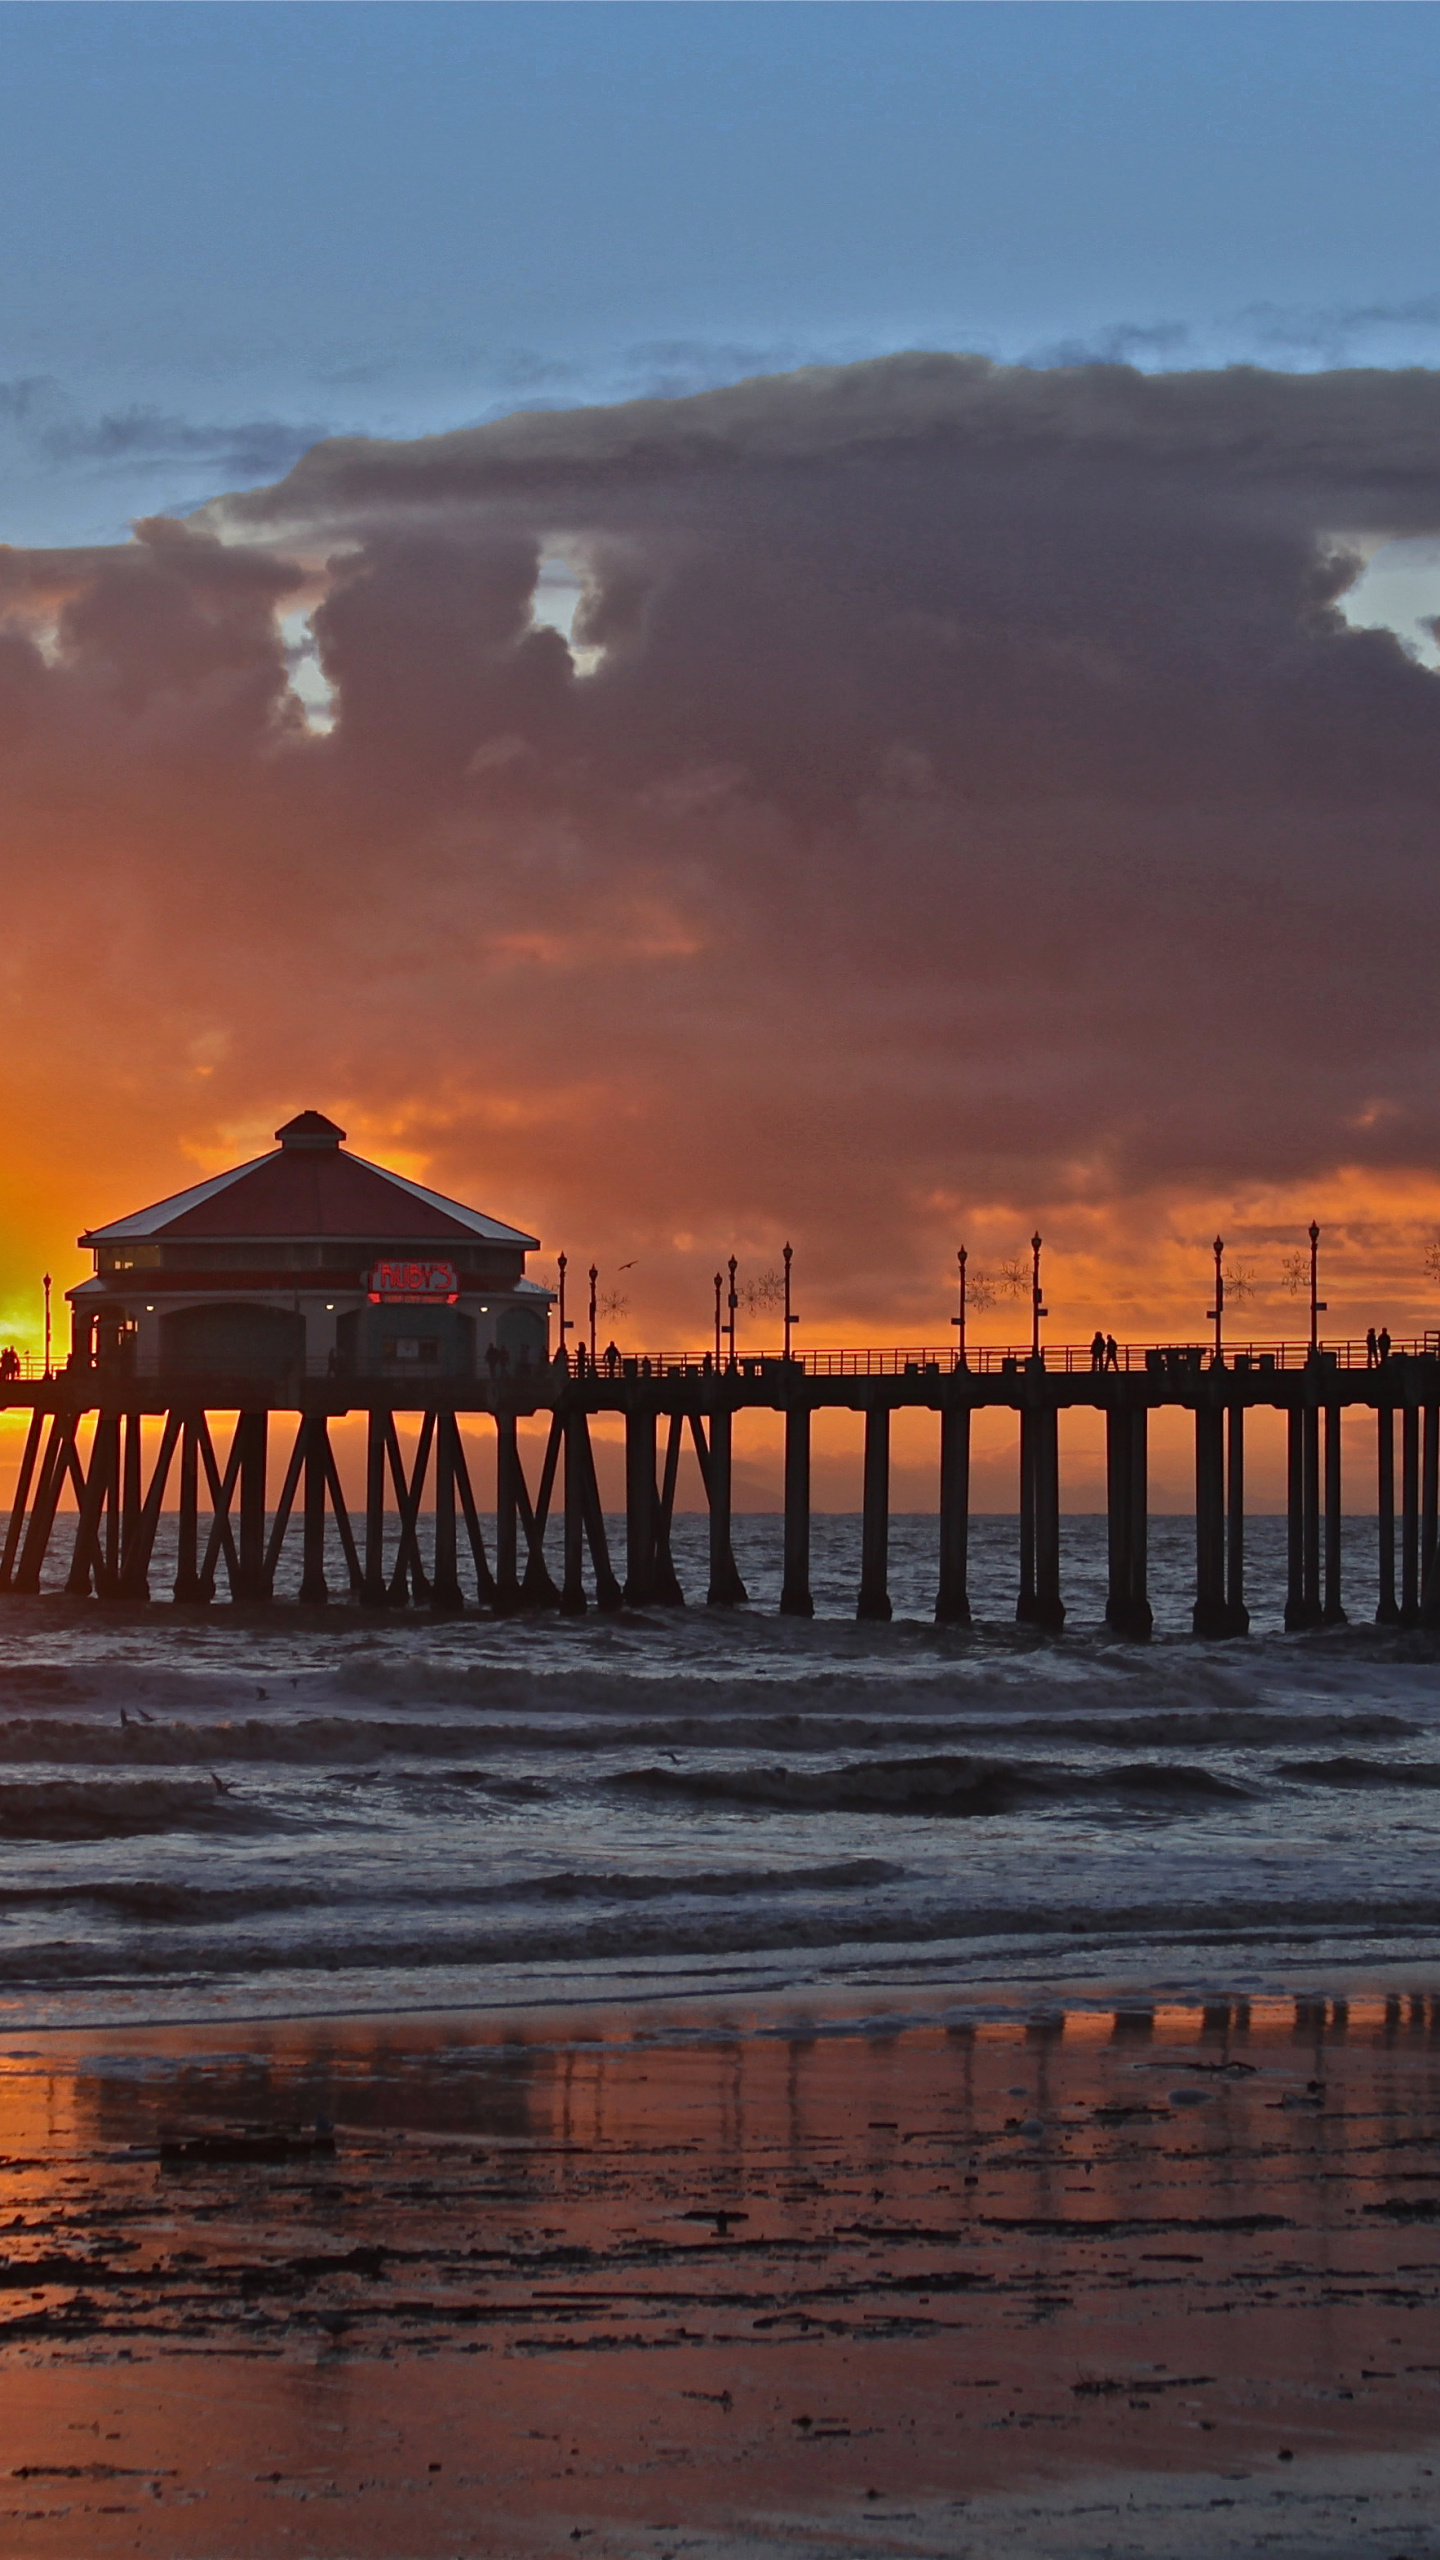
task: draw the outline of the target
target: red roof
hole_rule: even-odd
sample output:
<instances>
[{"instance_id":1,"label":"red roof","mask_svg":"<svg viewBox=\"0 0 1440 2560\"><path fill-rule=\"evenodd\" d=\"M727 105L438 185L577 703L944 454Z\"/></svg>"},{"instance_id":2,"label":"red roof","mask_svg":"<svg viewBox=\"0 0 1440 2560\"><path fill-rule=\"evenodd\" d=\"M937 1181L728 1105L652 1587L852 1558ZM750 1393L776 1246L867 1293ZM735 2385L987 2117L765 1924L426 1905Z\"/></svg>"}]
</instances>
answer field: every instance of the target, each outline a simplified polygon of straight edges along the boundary
<instances>
[{"instance_id":1,"label":"red roof","mask_svg":"<svg viewBox=\"0 0 1440 2560\"><path fill-rule=\"evenodd\" d=\"M340 1143L345 1133L319 1113L306 1111L277 1131L279 1149L139 1212L87 1232L78 1240L84 1246L142 1240L357 1240L398 1243L431 1240L476 1240L533 1250L537 1239L348 1152Z\"/></svg>"}]
</instances>

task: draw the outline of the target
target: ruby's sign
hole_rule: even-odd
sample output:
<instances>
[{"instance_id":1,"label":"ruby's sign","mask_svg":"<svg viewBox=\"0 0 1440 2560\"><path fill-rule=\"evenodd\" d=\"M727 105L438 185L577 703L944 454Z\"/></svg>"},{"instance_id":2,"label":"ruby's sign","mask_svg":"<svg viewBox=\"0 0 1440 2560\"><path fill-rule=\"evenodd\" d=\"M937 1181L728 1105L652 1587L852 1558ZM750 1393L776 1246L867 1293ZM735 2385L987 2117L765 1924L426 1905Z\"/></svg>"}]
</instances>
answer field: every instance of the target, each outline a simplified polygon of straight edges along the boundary
<instances>
[{"instance_id":1,"label":"ruby's sign","mask_svg":"<svg viewBox=\"0 0 1440 2560\"><path fill-rule=\"evenodd\" d=\"M372 1267L369 1280L369 1299L374 1304L454 1304L459 1294L459 1278L454 1265L447 1261L393 1261L379 1261Z\"/></svg>"}]
</instances>

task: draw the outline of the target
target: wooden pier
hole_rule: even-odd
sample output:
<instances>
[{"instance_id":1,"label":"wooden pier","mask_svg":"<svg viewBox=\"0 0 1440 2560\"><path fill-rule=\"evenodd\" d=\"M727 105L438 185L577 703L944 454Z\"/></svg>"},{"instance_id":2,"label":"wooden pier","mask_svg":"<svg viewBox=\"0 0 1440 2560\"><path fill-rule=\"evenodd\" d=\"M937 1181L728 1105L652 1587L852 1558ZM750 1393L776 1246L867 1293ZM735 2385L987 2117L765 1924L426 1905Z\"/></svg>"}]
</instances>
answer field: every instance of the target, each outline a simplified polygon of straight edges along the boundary
<instances>
[{"instance_id":1,"label":"wooden pier","mask_svg":"<svg viewBox=\"0 0 1440 2560\"><path fill-rule=\"evenodd\" d=\"M890 1427L897 1412L933 1411L939 1423L935 1620L967 1626L971 1417L994 1407L1015 1413L1018 1425L1017 1620L1046 1632L1064 1628L1059 1529L1063 1416L1080 1408L1104 1413L1107 1433L1108 1624L1118 1635L1144 1639L1153 1625L1147 1577L1147 1445L1150 1414L1168 1407L1193 1414L1196 1501L1193 1633L1219 1639L1245 1634L1245 1418L1256 1407L1284 1412L1288 1437L1288 1629L1343 1623L1341 1418L1359 1408L1376 1415L1376 1568L1374 1592L1348 1595L1353 1609L1383 1625L1439 1627L1440 1359L1431 1339L1367 1366L1353 1352L1285 1346L1217 1361L1194 1350L1125 1349L1115 1369L1092 1369L1074 1352L947 1357L870 1352L715 1361L695 1355L536 1367L407 1397L391 1381L204 1378L166 1384L83 1366L0 1389L5 1405L30 1411L15 1500L0 1556L0 1594L149 1602L157 1531L168 1494L178 1521L172 1601L269 1603L287 1542L298 1540L304 1605L345 1597L366 1608L615 1610L685 1605L671 1549L680 1455L692 1446L709 1513L708 1605L726 1607L747 1599L732 1545L732 1441L736 1414L759 1410L784 1416L783 1614L810 1615L810 1430L815 1413L839 1409L863 1415L863 1524L857 1616L888 1620ZM624 1418L626 1509L624 1571L610 1549L589 1426L601 1414ZM497 1492L493 1550L486 1543L459 1427L461 1415L494 1423ZM345 1503L329 1425L362 1411L367 1417L366 1501L358 1527ZM527 1478L517 1425L538 1418L548 1423L542 1458ZM63 1504L78 1514L61 1584L50 1557ZM327 1572L327 1523L334 1522L348 1590L333 1593ZM546 1555L546 1529L555 1514L564 1526L558 1583ZM397 1425L419 1426L408 1458Z\"/></svg>"}]
</instances>

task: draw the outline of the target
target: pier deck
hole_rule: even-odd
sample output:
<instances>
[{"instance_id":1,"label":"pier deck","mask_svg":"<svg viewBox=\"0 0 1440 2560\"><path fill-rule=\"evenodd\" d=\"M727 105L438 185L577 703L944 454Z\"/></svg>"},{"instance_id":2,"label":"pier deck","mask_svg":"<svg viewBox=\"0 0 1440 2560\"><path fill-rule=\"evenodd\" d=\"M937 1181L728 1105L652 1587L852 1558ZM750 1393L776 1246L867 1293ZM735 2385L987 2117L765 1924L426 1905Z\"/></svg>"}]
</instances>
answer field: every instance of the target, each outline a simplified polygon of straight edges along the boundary
<instances>
[{"instance_id":1,"label":"pier deck","mask_svg":"<svg viewBox=\"0 0 1440 2560\"><path fill-rule=\"evenodd\" d=\"M1137 1639L1151 1630L1146 1561L1148 1416L1175 1408L1194 1415L1196 1504L1195 1634L1225 1638L1245 1633L1245 1414L1264 1407L1287 1416L1289 1557L1286 1626L1341 1624L1341 1414L1360 1407L1376 1413L1376 1619L1380 1624L1440 1626L1436 1501L1440 1491L1440 1339L1431 1334L1370 1360L1365 1345L1254 1344L1217 1357L1195 1345L1118 1345L1113 1367L1093 1366L1089 1346L1029 1351L844 1350L726 1359L688 1353L560 1362L463 1381L349 1377L142 1377L95 1365L0 1381L0 1404L31 1416L0 1564L0 1595L41 1593L63 1503L79 1513L61 1587L72 1597L148 1602L157 1528L168 1493L179 1520L173 1600L204 1604L224 1582L232 1600L267 1602L288 1537L301 1539L303 1603L327 1601L327 1523L334 1519L352 1597L364 1606L498 1609L684 1605L670 1545L680 1456L692 1447L709 1509L709 1604L744 1601L730 1533L734 1417L758 1409L785 1417L783 1614L810 1615L810 1429L815 1413L841 1409L864 1415L862 1562L856 1614L888 1619L889 1430L895 1413L927 1409L939 1417L936 1620L966 1626L971 1416L998 1407L1018 1417L1018 1620L1057 1633L1065 1621L1059 1558L1061 1415L1082 1408L1106 1415L1110 1624ZM624 1419L627 1540L622 1580L610 1552L589 1430L600 1414ZM494 1553L486 1546L459 1428L460 1416L491 1418L497 1439ZM354 1413L367 1416L366 1503L358 1537L343 1495L329 1424ZM548 1417L545 1450L532 1484L522 1463L518 1423ZM563 1572L557 1585L544 1550L552 1510L563 1517ZM293 1421L278 1471L272 1463L272 1421ZM401 1450L400 1418L419 1423L413 1454ZM159 1443L146 1463L144 1422L159 1418Z\"/></svg>"}]
</instances>

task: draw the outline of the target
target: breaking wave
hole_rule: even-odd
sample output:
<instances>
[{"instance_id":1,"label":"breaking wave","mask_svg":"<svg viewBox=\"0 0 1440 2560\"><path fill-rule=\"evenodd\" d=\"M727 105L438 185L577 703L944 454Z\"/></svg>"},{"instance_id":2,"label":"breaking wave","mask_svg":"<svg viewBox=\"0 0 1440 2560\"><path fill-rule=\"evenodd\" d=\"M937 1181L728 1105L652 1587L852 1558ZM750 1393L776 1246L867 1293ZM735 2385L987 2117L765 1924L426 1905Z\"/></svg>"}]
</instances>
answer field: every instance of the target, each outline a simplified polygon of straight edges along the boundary
<instances>
[{"instance_id":1,"label":"breaking wave","mask_svg":"<svg viewBox=\"0 0 1440 2560\"><path fill-rule=\"evenodd\" d=\"M1312 1785L1360 1789L1378 1788L1440 1791L1440 1761L1374 1761L1347 1754L1328 1759L1287 1761L1277 1764L1280 1775Z\"/></svg>"},{"instance_id":2,"label":"breaking wave","mask_svg":"<svg viewBox=\"0 0 1440 2560\"><path fill-rule=\"evenodd\" d=\"M13 1841L96 1842L177 1828L211 1831L250 1827L261 1817L256 1809L210 1783L182 1780L120 1782L63 1780L0 1783L0 1837Z\"/></svg>"},{"instance_id":3,"label":"breaking wave","mask_svg":"<svg viewBox=\"0 0 1440 2560\"><path fill-rule=\"evenodd\" d=\"M938 1755L933 1757L861 1763L820 1771L779 1766L743 1769L672 1769L650 1766L619 1773L612 1782L616 1787L652 1795L674 1795L737 1805L812 1812L882 1813L954 1818L1009 1814L1026 1807L1084 1797L1122 1796L1152 1801L1246 1800L1251 1790L1206 1768L1181 1764L1135 1763L1088 1772L1031 1763Z\"/></svg>"}]
</instances>

